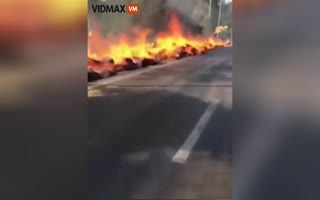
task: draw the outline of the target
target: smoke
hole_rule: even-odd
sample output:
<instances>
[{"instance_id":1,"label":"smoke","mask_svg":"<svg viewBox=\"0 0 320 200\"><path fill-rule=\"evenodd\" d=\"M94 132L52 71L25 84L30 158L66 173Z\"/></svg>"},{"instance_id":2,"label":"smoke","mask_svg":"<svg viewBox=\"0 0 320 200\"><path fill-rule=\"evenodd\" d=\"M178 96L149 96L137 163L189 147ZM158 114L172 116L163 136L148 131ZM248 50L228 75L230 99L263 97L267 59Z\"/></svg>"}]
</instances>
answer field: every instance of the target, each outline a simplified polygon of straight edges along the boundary
<instances>
[{"instance_id":1,"label":"smoke","mask_svg":"<svg viewBox=\"0 0 320 200\"><path fill-rule=\"evenodd\" d=\"M207 24L202 22L208 20L204 17L207 15L208 5L206 1L202 0L195 1L193 0L173 0L169 1L165 0L154 0L150 1L140 0L89 0L89 31L93 23L96 23L100 28L103 34L112 34L116 35L120 33L126 33L133 27L137 27L148 28L154 31L155 33L166 30L169 22L170 16L174 13L178 18L182 24L184 30L195 34L202 33ZM139 15L129 15L121 13L93 13L91 6L95 4L107 4L111 5L122 4L126 4L129 3L139 3L141 11Z\"/></svg>"}]
</instances>

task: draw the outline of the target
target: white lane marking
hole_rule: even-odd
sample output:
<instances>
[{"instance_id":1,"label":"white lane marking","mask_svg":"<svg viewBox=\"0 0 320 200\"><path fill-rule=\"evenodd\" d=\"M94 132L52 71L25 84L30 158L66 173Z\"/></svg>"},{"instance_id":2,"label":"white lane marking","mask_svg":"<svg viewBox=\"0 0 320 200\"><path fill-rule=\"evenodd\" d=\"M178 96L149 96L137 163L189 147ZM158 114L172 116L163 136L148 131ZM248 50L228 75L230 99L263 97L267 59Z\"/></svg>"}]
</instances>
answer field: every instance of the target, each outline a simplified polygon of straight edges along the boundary
<instances>
[{"instance_id":1,"label":"white lane marking","mask_svg":"<svg viewBox=\"0 0 320 200\"><path fill-rule=\"evenodd\" d=\"M98 81L95 83L89 86L90 89L94 89L102 85L107 85L121 80L128 79L141 74L155 70L167 67L182 61L184 62L188 60L188 58L181 60L175 60L168 63L163 64L156 66L151 66L147 68L138 70L138 71L130 73L123 75L116 76L111 78L109 78L102 80ZM189 57L189 59L192 59L192 57Z\"/></svg>"},{"instance_id":2,"label":"white lane marking","mask_svg":"<svg viewBox=\"0 0 320 200\"><path fill-rule=\"evenodd\" d=\"M202 132L206 126L220 101L219 100L215 100L211 103L210 103L206 110L188 137L184 143L176 153L173 157L172 160L174 162L185 164L187 159L189 156L198 139L199 139Z\"/></svg>"}]
</instances>

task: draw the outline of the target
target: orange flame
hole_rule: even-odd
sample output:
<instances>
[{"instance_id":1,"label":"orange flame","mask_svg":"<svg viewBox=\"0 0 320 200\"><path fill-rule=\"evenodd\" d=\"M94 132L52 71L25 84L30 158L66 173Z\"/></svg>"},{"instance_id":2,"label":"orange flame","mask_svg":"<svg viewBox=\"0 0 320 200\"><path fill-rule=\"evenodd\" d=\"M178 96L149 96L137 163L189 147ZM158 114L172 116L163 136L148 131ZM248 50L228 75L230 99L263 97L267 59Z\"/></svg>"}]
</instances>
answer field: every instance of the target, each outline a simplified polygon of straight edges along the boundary
<instances>
[{"instance_id":1,"label":"orange flame","mask_svg":"<svg viewBox=\"0 0 320 200\"><path fill-rule=\"evenodd\" d=\"M178 19L175 15L172 14L167 31L157 34L152 42L149 41L152 31L147 29L143 30L139 30L138 28L132 30L132 33L135 39L133 40L123 33L117 37L109 36L104 37L100 35L98 29L94 28L89 34L88 39L88 57L99 60L109 59L112 58L116 64L122 63L125 58L139 59L148 58L157 58L160 56L165 56L168 58L174 57L179 49L184 48L190 54L193 48L199 52L205 48L209 49L214 47L217 45L222 45L222 41L216 39L212 37L195 36L191 34L185 34L181 25Z\"/></svg>"}]
</instances>

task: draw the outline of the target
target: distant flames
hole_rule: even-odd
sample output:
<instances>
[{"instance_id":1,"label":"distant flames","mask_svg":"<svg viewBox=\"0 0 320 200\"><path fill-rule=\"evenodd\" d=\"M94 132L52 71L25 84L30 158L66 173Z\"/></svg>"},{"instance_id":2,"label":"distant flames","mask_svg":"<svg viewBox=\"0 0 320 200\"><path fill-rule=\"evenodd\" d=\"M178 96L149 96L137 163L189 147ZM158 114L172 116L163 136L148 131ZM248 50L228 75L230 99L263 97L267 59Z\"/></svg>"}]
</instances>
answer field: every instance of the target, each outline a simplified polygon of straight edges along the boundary
<instances>
[{"instance_id":1,"label":"distant flames","mask_svg":"<svg viewBox=\"0 0 320 200\"><path fill-rule=\"evenodd\" d=\"M167 31L157 34L152 41L148 41L152 32L153 31L146 29L143 30L136 28L131 31L135 39L131 39L128 35L122 34L117 37L108 36L103 38L97 29L89 33L88 40L88 70L100 73L108 72L111 75L123 70L129 70L156 64L168 61L168 60L177 59L188 56L202 54L209 50L222 45L225 43L213 37L196 36L184 33L181 25L177 17L173 15L170 20Z\"/></svg>"}]
</instances>

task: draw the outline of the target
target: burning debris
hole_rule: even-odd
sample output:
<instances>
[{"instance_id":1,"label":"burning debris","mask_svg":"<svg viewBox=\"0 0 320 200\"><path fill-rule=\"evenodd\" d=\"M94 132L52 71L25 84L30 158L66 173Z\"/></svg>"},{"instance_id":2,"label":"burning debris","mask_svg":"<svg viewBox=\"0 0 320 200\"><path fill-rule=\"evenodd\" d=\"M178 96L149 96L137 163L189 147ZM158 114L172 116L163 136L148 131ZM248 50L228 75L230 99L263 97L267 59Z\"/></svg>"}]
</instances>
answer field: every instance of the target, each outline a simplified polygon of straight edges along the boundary
<instances>
[{"instance_id":1,"label":"burning debris","mask_svg":"<svg viewBox=\"0 0 320 200\"><path fill-rule=\"evenodd\" d=\"M135 70L141 68L155 65L177 59L180 59L188 56L192 56L204 54L208 51L218 47L223 46L223 42L213 37L195 36L191 34L185 34L183 31L180 23L175 15L173 15L170 20L167 32L161 32L155 35L150 42L150 38L152 31L135 29L132 31L134 34L134 39L130 38L126 35L121 35L117 38L109 36L105 37L99 36L99 31L95 30L89 33L88 40L88 69L90 76L88 73L88 81L96 80L108 76L116 75L119 71Z\"/></svg>"},{"instance_id":2,"label":"burning debris","mask_svg":"<svg viewBox=\"0 0 320 200\"><path fill-rule=\"evenodd\" d=\"M90 82L98 80L103 78L103 76L102 75L98 73L93 71L89 71L88 74L88 82Z\"/></svg>"},{"instance_id":3,"label":"burning debris","mask_svg":"<svg viewBox=\"0 0 320 200\"><path fill-rule=\"evenodd\" d=\"M154 65L157 65L158 63L155 59L149 58L144 58L141 62L141 67L146 67Z\"/></svg>"},{"instance_id":4,"label":"burning debris","mask_svg":"<svg viewBox=\"0 0 320 200\"><path fill-rule=\"evenodd\" d=\"M99 60L91 58L88 58L88 72L95 72L101 74L103 78L104 77L109 76L116 75L118 71L115 69L114 64L114 60L112 59L103 60Z\"/></svg>"}]
</instances>

